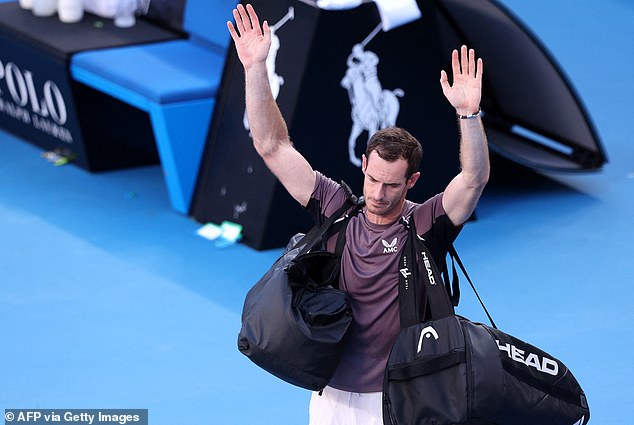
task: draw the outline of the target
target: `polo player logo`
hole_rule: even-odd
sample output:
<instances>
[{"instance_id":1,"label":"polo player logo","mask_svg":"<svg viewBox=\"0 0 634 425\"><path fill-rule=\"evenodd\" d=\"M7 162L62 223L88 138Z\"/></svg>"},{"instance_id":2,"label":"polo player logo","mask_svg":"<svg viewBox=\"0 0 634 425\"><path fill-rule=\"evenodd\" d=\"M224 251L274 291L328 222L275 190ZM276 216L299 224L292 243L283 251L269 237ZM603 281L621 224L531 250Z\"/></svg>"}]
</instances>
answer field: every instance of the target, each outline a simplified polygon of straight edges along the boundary
<instances>
[{"instance_id":1,"label":"polo player logo","mask_svg":"<svg viewBox=\"0 0 634 425\"><path fill-rule=\"evenodd\" d=\"M389 90L383 89L378 77L378 69L379 58L375 53L365 49L366 46L382 27L380 23L362 42L353 46L351 54L347 57L347 64L348 68L340 84L343 88L347 89L351 105L352 126L348 141L349 161L357 167L361 167L361 160L356 153L357 140L364 130L368 133L367 140L380 129L394 126L400 110L400 104L398 98L404 95L403 90L399 89Z\"/></svg>"},{"instance_id":2,"label":"polo player logo","mask_svg":"<svg viewBox=\"0 0 634 425\"><path fill-rule=\"evenodd\" d=\"M266 64L270 88L274 99L277 99L281 87L284 83L284 78L280 75L276 73L276 61L277 53L280 47L280 40L277 35L277 30L287 22L294 19L294 7L289 7L287 14L283 17L274 25L270 27L271 33L271 44L268 55L266 60ZM243 116L243 125L246 131L250 130L246 109Z\"/></svg>"}]
</instances>

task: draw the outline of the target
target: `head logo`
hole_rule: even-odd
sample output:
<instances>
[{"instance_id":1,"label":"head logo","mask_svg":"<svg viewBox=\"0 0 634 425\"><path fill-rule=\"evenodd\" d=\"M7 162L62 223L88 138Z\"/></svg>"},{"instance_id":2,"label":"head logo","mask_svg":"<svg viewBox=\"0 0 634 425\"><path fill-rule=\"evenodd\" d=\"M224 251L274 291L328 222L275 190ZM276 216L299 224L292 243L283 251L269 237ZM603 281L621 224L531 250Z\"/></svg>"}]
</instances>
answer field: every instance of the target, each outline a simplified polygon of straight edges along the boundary
<instances>
[{"instance_id":1,"label":"head logo","mask_svg":"<svg viewBox=\"0 0 634 425\"><path fill-rule=\"evenodd\" d=\"M514 345L509 343L502 343L498 340L496 340L500 351L506 352L509 358L519 363L525 364L526 366L534 368L540 372L548 374L553 376L557 376L559 371L559 364L555 360L545 357L541 358L536 354L524 351L518 348Z\"/></svg>"},{"instance_id":2,"label":"head logo","mask_svg":"<svg viewBox=\"0 0 634 425\"><path fill-rule=\"evenodd\" d=\"M421 258L425 266L428 275L429 281L431 285L436 285L434 274L431 265L431 263L425 251L421 251Z\"/></svg>"},{"instance_id":3,"label":"head logo","mask_svg":"<svg viewBox=\"0 0 634 425\"><path fill-rule=\"evenodd\" d=\"M389 253L393 253L397 252L398 246L397 248L398 239L396 236L392 241L388 243L387 241L383 240L381 240L382 243L384 247L383 254Z\"/></svg>"},{"instance_id":4,"label":"head logo","mask_svg":"<svg viewBox=\"0 0 634 425\"><path fill-rule=\"evenodd\" d=\"M434 328L430 326L424 327L421 331L419 339L417 353L419 353L422 349L423 342L424 338L430 338L433 336L436 341L440 337Z\"/></svg>"}]
</instances>

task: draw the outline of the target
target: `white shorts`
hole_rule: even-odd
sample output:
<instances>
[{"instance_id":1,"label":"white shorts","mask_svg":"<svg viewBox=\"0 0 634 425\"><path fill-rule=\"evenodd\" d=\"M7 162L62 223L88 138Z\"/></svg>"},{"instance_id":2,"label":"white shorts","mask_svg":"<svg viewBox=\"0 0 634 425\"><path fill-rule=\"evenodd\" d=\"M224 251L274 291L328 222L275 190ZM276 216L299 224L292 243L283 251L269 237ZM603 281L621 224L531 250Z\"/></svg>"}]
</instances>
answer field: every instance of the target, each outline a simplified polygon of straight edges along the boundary
<instances>
[{"instance_id":1,"label":"white shorts","mask_svg":"<svg viewBox=\"0 0 634 425\"><path fill-rule=\"evenodd\" d=\"M311 397L309 409L309 425L383 425L382 414L382 392L362 393L355 393L338 390L330 387L326 387L320 396L318 392L313 392Z\"/></svg>"}]
</instances>

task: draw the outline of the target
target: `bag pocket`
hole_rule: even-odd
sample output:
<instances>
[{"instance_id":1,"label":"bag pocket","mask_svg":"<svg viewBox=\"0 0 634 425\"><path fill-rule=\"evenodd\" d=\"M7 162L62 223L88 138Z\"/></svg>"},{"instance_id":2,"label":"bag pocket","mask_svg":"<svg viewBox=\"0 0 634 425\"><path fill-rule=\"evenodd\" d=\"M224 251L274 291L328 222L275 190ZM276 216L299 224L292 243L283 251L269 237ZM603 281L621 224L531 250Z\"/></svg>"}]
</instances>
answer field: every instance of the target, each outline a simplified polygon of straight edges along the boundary
<instances>
[{"instance_id":1,"label":"bag pocket","mask_svg":"<svg viewBox=\"0 0 634 425\"><path fill-rule=\"evenodd\" d=\"M422 357L411 363L391 366L387 370L388 391L389 397L390 413L393 419L392 423L403 424L439 425L456 423L464 420L465 406L467 396L465 350L457 350L440 356Z\"/></svg>"},{"instance_id":2,"label":"bag pocket","mask_svg":"<svg viewBox=\"0 0 634 425\"><path fill-rule=\"evenodd\" d=\"M446 318L417 324L401 330L392 348L386 369L384 385L384 423L389 424L411 424L448 425L462 422L467 419L467 382L466 347L462 329L456 317L452 316Z\"/></svg>"},{"instance_id":3,"label":"bag pocket","mask_svg":"<svg viewBox=\"0 0 634 425\"><path fill-rule=\"evenodd\" d=\"M294 294L294 298L293 305L297 312L310 327L325 327L341 320L344 316L351 315L351 309L347 293L331 287L308 289L297 289Z\"/></svg>"}]
</instances>

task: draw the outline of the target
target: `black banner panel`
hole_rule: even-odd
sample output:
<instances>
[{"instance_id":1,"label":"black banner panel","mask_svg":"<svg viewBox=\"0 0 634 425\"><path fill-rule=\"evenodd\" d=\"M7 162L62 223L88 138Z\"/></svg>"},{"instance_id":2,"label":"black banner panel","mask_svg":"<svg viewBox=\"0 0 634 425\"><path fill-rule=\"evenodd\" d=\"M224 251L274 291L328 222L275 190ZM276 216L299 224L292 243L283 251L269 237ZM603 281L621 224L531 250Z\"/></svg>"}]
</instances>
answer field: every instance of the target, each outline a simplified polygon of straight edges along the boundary
<instances>
[{"instance_id":1,"label":"black banner panel","mask_svg":"<svg viewBox=\"0 0 634 425\"><path fill-rule=\"evenodd\" d=\"M64 62L40 51L33 49L21 42L19 38L9 36L5 33L0 32L0 86L0 127L9 131L27 140L39 140L42 148L50 150L59 146L66 147L77 154L77 161L83 164L86 160L81 140L81 134L75 114L71 113L75 108Z\"/></svg>"},{"instance_id":2,"label":"black banner panel","mask_svg":"<svg viewBox=\"0 0 634 425\"><path fill-rule=\"evenodd\" d=\"M94 91L73 81L68 70L71 55L79 51L177 39L183 35L139 19L133 28L117 28L112 21L87 13L79 23L62 23L56 16L36 17L31 11L20 8L17 2L0 3L0 128L48 151L57 151L72 158L74 163L91 171L97 171L158 163L158 156L148 115L102 93Z\"/></svg>"},{"instance_id":3,"label":"black banner panel","mask_svg":"<svg viewBox=\"0 0 634 425\"><path fill-rule=\"evenodd\" d=\"M350 10L326 11L301 1L283 0L252 1L261 21L267 19L273 32L268 62L271 88L288 126L291 140L313 167L336 181L345 180L357 194L361 194L363 181L360 162L370 136L378 129L390 126L403 127L420 140L424 150L421 179L409 193L408 198L419 203L443 189L458 171L458 131L454 109L443 96L439 81L441 68L450 71L451 51L441 50L434 11L425 9L428 2L420 2L422 18L388 31L383 31L379 12L373 2ZM258 250L282 246L293 233L307 230L311 223L303 209L291 198L268 170L253 148L245 115L243 69L232 46L226 65L221 93L215 109L191 213L200 222L232 221L243 225L243 242Z\"/></svg>"}]
</instances>

